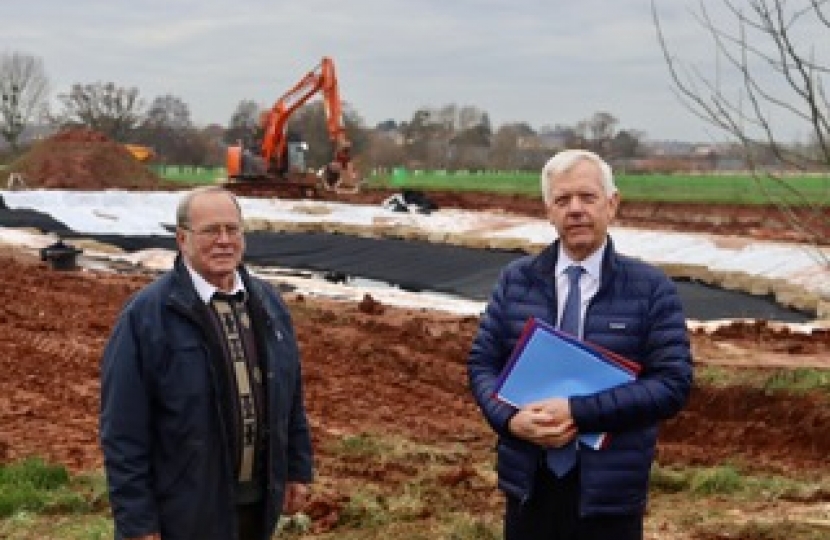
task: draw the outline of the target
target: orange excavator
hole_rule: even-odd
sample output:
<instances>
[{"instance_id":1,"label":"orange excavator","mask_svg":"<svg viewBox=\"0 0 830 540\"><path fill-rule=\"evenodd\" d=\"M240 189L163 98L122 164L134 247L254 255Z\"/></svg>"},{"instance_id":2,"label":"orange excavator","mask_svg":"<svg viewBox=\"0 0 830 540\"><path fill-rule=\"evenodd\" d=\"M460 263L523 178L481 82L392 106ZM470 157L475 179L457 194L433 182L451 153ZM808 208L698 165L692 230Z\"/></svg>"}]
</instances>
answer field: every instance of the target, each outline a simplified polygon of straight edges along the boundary
<instances>
[{"instance_id":1,"label":"orange excavator","mask_svg":"<svg viewBox=\"0 0 830 540\"><path fill-rule=\"evenodd\" d=\"M313 195L319 187L329 190L356 189L356 175L352 164L351 147L343 125L342 108L333 60L325 56L320 63L310 71L292 88L278 99L270 109L261 115L262 140L257 148L245 148L242 143L227 147L227 178L233 182L264 182L296 187L305 195ZM290 116L318 92L322 93L328 132L334 147L333 159L318 174L306 168L305 157L308 147L305 142L289 136L286 130Z\"/></svg>"}]
</instances>

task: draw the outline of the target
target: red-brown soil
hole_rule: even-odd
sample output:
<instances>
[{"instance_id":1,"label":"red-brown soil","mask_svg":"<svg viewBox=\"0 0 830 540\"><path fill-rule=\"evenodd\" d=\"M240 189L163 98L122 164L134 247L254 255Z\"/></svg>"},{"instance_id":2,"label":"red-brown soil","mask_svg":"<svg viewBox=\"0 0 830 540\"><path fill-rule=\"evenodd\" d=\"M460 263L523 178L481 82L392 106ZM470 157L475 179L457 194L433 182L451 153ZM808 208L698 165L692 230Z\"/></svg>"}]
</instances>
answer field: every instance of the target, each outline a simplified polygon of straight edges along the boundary
<instances>
[{"instance_id":1,"label":"red-brown soil","mask_svg":"<svg viewBox=\"0 0 830 540\"><path fill-rule=\"evenodd\" d=\"M155 189L161 187L164 182L146 166L135 159L125 147L111 140L99 132L81 128L64 130L36 144L25 154L9 166L8 172L21 174L26 187L91 190L110 189Z\"/></svg>"},{"instance_id":2,"label":"red-brown soil","mask_svg":"<svg viewBox=\"0 0 830 540\"><path fill-rule=\"evenodd\" d=\"M417 474L422 463L343 456L333 445L344 436L378 432L428 444L456 442L463 451L456 455L420 457L424 462L439 459L448 471L440 479L454 503L470 511L499 512L501 500L490 479L482 477L479 465L492 459L493 437L470 398L466 385L465 360L478 320L423 310L393 308L367 296L361 303L340 303L288 295L302 351L308 410L312 422L318 469L318 488L310 511L320 528L335 519L353 486L369 480L394 489ZM0 274L7 286L0 288L0 459L0 463L36 454L78 470L97 469L102 463L97 443L99 360L112 323L127 298L147 282L151 276L107 274L91 271L55 271L29 253L6 251L0 256ZM746 386L717 386L699 382L684 413L664 425L658 450L661 464L702 464L741 463L750 468L796 477L812 477L830 474L830 410L826 395L781 395ZM764 324L743 324L720 332L715 338L699 332L693 338L697 365L719 364L724 345L744 361L743 369L787 371L802 365L825 365L830 352L830 333L822 331L809 336L777 331Z\"/></svg>"},{"instance_id":3,"label":"red-brown soil","mask_svg":"<svg viewBox=\"0 0 830 540\"><path fill-rule=\"evenodd\" d=\"M327 529L338 517L352 490L372 481L392 493L420 473L426 464L443 465L441 503L475 514L498 515L502 503L489 472L494 439L471 399L466 385L465 358L477 324L476 318L385 306L380 298L350 304L288 295L303 356L308 411L312 422L318 474L316 493L309 511L316 529ZM63 464L76 471L100 468L102 461L97 441L99 366L102 349L114 320L127 298L152 278L148 275L121 275L86 271L62 272L51 269L31 253L7 249L0 251L0 273L6 286L0 290L0 464L35 454ZM665 423L657 453L660 464L701 465L737 463L746 468L798 478L821 478L830 474L830 409L826 393L782 394L747 384L697 382L687 408L676 418ZM779 373L785 378L803 366L830 368L830 331L802 335L755 323L736 325L710 335L694 332L693 343L697 366L716 365L726 374ZM14 170L24 170L30 185L81 189L158 187L157 180L124 171L139 164L120 146L90 134L74 133L32 150ZM622 203L620 224L785 240L802 239L774 208ZM457 444L458 452L434 455L426 452L401 460L348 455L335 449L343 437L380 433L430 445ZM543 215L539 199L468 193L430 193L429 197L440 207L497 210L539 217ZM321 198L377 205L393 192L380 190L357 194L321 193ZM830 220L825 212L816 222L826 228ZM830 494L815 495L826 502Z\"/></svg>"}]
</instances>

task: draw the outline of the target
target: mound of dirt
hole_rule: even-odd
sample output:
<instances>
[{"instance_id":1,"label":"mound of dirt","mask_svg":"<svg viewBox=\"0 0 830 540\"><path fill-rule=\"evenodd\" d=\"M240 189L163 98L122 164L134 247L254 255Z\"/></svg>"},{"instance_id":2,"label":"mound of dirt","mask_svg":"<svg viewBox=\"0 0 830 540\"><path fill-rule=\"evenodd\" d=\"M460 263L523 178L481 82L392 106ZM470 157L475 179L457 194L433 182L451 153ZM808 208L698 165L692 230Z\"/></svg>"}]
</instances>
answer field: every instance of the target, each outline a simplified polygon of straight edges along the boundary
<instances>
[{"instance_id":1,"label":"mound of dirt","mask_svg":"<svg viewBox=\"0 0 830 540\"><path fill-rule=\"evenodd\" d=\"M110 189L154 189L162 187L163 182L156 174L134 158L124 146L95 131L87 129L68 129L37 143L32 149L10 165L9 172L21 174L26 187L41 188L91 190Z\"/></svg>"}]
</instances>

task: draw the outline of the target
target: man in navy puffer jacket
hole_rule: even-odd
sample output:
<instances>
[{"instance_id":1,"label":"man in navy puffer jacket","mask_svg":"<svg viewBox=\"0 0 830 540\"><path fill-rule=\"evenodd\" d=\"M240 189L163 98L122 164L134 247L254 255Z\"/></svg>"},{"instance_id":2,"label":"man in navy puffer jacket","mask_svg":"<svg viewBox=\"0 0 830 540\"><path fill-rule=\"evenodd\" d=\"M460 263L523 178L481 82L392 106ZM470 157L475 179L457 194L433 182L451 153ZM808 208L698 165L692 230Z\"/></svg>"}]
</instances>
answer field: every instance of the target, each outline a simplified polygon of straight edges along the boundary
<instances>
[{"instance_id":1,"label":"man in navy puffer jacket","mask_svg":"<svg viewBox=\"0 0 830 540\"><path fill-rule=\"evenodd\" d=\"M693 375L691 353L682 307L673 283L661 271L645 263L617 253L607 231L620 202L610 167L598 155L582 150L567 150L552 157L542 171L542 192L548 216L559 238L539 254L514 261L503 271L483 315L468 360L469 383L474 396L485 417L498 436L497 465L499 487L506 493L505 540L641 540L650 469L654 457L658 422L676 415L687 402ZM497 381L527 321L531 316L554 325L560 323L570 287L566 268L578 265L579 306L578 337L625 356L641 366L638 380L595 394L564 399L553 398L517 409L494 398ZM578 433L609 432L609 445L598 450L576 443ZM556 473L547 465L550 452L571 452L571 469Z\"/></svg>"}]
</instances>

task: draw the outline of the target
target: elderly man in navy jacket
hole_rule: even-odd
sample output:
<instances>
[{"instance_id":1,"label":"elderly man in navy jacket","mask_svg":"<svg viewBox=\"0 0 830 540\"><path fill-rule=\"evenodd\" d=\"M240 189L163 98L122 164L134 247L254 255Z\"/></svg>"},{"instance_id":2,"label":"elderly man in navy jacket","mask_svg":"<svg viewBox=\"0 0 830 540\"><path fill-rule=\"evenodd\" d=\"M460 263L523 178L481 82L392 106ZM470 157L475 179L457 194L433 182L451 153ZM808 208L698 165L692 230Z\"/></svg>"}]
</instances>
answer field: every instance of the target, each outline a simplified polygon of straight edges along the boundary
<instances>
[{"instance_id":1,"label":"elderly man in navy jacket","mask_svg":"<svg viewBox=\"0 0 830 540\"><path fill-rule=\"evenodd\" d=\"M313 474L311 438L304 405L300 356L289 312L274 287L247 272L242 262L245 243L240 205L233 194L215 185L189 191L178 204L176 239L180 251L173 268L137 294L127 303L110 336L102 362L100 434L117 540L269 540L280 515L296 513L307 501Z\"/></svg>"},{"instance_id":2,"label":"elderly man in navy jacket","mask_svg":"<svg viewBox=\"0 0 830 540\"><path fill-rule=\"evenodd\" d=\"M542 171L542 191L548 217L558 234L558 239L537 255L520 258L504 269L483 315L468 360L469 382L474 396L485 417L498 436L497 467L499 486L506 495L505 540L641 540L650 469L654 458L659 421L675 416L687 402L693 375L691 353L682 306L673 283L659 269L616 252L607 231L621 200L609 165L593 152L567 149L551 158ZM638 379L594 394L544 400L517 409L494 398L497 381L528 319L535 318L563 328L566 311L575 318L569 331L580 338L620 354L640 365ZM609 445L597 450L577 442L579 433L610 433Z\"/></svg>"}]
</instances>

